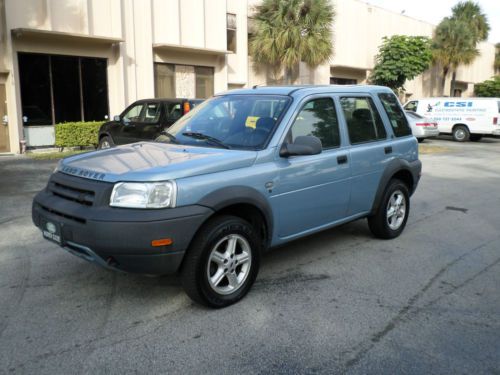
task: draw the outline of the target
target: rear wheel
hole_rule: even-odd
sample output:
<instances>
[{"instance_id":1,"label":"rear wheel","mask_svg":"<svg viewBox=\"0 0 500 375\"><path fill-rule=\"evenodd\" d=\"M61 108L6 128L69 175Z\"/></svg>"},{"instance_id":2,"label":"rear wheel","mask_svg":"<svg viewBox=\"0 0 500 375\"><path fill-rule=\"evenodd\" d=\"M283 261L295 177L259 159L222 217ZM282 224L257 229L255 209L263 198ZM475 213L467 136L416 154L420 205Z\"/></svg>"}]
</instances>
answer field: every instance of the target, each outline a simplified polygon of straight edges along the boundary
<instances>
[{"instance_id":1,"label":"rear wheel","mask_svg":"<svg viewBox=\"0 0 500 375\"><path fill-rule=\"evenodd\" d=\"M99 141L98 149L107 149L115 146L115 145L112 139L108 136L103 136Z\"/></svg>"},{"instance_id":2,"label":"rear wheel","mask_svg":"<svg viewBox=\"0 0 500 375\"><path fill-rule=\"evenodd\" d=\"M470 137L470 135L469 131L466 126L460 125L453 127L453 138L455 141L462 142L468 141Z\"/></svg>"},{"instance_id":3,"label":"rear wheel","mask_svg":"<svg viewBox=\"0 0 500 375\"><path fill-rule=\"evenodd\" d=\"M483 136L482 134L471 134L470 137L470 141L472 141L476 142L481 140Z\"/></svg>"},{"instance_id":4,"label":"rear wheel","mask_svg":"<svg viewBox=\"0 0 500 375\"><path fill-rule=\"evenodd\" d=\"M418 142L419 143L423 143L425 139L426 138L417 138Z\"/></svg>"},{"instance_id":5,"label":"rear wheel","mask_svg":"<svg viewBox=\"0 0 500 375\"><path fill-rule=\"evenodd\" d=\"M384 239L390 239L399 236L404 229L408 218L410 207L409 194L407 185L400 180L396 179L392 179L389 183L385 191L376 213L368 218L368 222L370 230L376 237Z\"/></svg>"},{"instance_id":6,"label":"rear wheel","mask_svg":"<svg viewBox=\"0 0 500 375\"><path fill-rule=\"evenodd\" d=\"M199 303L210 307L221 308L237 302L247 294L254 282L258 272L260 261L261 241L254 227L243 219L233 216L221 216L213 219L206 224L196 236L186 255L181 273L183 286L190 298Z\"/></svg>"}]
</instances>

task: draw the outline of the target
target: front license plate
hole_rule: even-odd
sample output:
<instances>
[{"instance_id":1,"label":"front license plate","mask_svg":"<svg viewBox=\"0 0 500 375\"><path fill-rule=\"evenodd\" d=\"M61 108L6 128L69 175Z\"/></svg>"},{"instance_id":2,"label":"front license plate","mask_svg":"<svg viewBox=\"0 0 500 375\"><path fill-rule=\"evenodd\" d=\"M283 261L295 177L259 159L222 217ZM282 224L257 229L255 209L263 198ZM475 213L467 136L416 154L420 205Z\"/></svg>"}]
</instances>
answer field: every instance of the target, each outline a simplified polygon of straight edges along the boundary
<instances>
[{"instance_id":1,"label":"front license plate","mask_svg":"<svg viewBox=\"0 0 500 375\"><path fill-rule=\"evenodd\" d=\"M50 221L42 221L42 227L41 227L44 238L45 238L58 244L61 245L62 241L61 240L61 233L60 224L56 222Z\"/></svg>"}]
</instances>

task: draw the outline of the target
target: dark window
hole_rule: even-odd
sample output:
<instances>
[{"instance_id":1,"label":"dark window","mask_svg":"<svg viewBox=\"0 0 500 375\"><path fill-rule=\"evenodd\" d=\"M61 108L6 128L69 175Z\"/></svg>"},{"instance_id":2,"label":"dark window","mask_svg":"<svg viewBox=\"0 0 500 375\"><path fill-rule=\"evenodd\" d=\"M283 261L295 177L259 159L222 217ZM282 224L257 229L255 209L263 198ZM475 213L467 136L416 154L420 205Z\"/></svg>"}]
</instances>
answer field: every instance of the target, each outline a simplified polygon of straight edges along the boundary
<instances>
[{"instance_id":1,"label":"dark window","mask_svg":"<svg viewBox=\"0 0 500 375\"><path fill-rule=\"evenodd\" d=\"M108 113L107 70L107 62L105 59L97 58L81 58L81 66L82 76L84 115L85 120L103 120Z\"/></svg>"},{"instance_id":2,"label":"dark window","mask_svg":"<svg viewBox=\"0 0 500 375\"><path fill-rule=\"evenodd\" d=\"M23 110L23 121L25 125L49 125L57 123L73 121L95 121L104 120L108 113L107 74L107 59L93 58L85 58L70 56L34 54L30 53L18 53L21 88L21 98Z\"/></svg>"},{"instance_id":3,"label":"dark window","mask_svg":"<svg viewBox=\"0 0 500 375\"><path fill-rule=\"evenodd\" d=\"M155 97L160 98L176 98L175 87L175 66L171 64L156 63L154 64L155 84Z\"/></svg>"},{"instance_id":4,"label":"dark window","mask_svg":"<svg viewBox=\"0 0 500 375\"><path fill-rule=\"evenodd\" d=\"M404 108L405 110L410 111L416 112L418 104L418 101L411 101L406 104Z\"/></svg>"},{"instance_id":5,"label":"dark window","mask_svg":"<svg viewBox=\"0 0 500 375\"><path fill-rule=\"evenodd\" d=\"M288 137L289 141L294 142L297 137L310 135L318 137L321 140L323 149L338 147L340 144L340 138L338 121L336 112L332 98L321 98L319 99L314 99L305 104L297 116L290 130Z\"/></svg>"},{"instance_id":6,"label":"dark window","mask_svg":"<svg viewBox=\"0 0 500 375\"><path fill-rule=\"evenodd\" d=\"M52 76L54 100L55 118L55 123L78 121L82 121L82 113L80 89L79 58L67 56L51 56Z\"/></svg>"},{"instance_id":7,"label":"dark window","mask_svg":"<svg viewBox=\"0 0 500 375\"><path fill-rule=\"evenodd\" d=\"M52 118L51 94L49 57L47 55L27 54L19 54L18 56L20 75L22 110L23 121L24 125L49 125L53 123Z\"/></svg>"},{"instance_id":8,"label":"dark window","mask_svg":"<svg viewBox=\"0 0 500 375\"><path fill-rule=\"evenodd\" d=\"M355 85L357 84L357 80L355 79L343 78L335 77L331 77L330 80L330 84L343 85Z\"/></svg>"},{"instance_id":9,"label":"dark window","mask_svg":"<svg viewBox=\"0 0 500 375\"><path fill-rule=\"evenodd\" d=\"M342 97L340 100L344 115L347 122L348 131L351 144L355 144L374 141L386 138L386 131L379 114L375 107L371 98L367 97Z\"/></svg>"},{"instance_id":10,"label":"dark window","mask_svg":"<svg viewBox=\"0 0 500 375\"><path fill-rule=\"evenodd\" d=\"M235 14L227 13L227 50L236 53L237 49L237 19Z\"/></svg>"},{"instance_id":11,"label":"dark window","mask_svg":"<svg viewBox=\"0 0 500 375\"><path fill-rule=\"evenodd\" d=\"M210 67L195 67L195 79L196 83L195 92L195 97L203 99L213 96L214 92L214 69Z\"/></svg>"},{"instance_id":12,"label":"dark window","mask_svg":"<svg viewBox=\"0 0 500 375\"><path fill-rule=\"evenodd\" d=\"M383 105L392 127L395 136L400 137L410 135L412 134L406 116L401 108L397 98L394 94L386 93L378 94L378 95Z\"/></svg>"},{"instance_id":13,"label":"dark window","mask_svg":"<svg viewBox=\"0 0 500 375\"><path fill-rule=\"evenodd\" d=\"M140 122L141 120L141 115L143 111L144 103L141 103L134 105L128 109L122 117L122 119L126 122L130 122L128 121L135 122Z\"/></svg>"},{"instance_id":14,"label":"dark window","mask_svg":"<svg viewBox=\"0 0 500 375\"><path fill-rule=\"evenodd\" d=\"M161 113L161 108L160 103L148 103L146 106L143 118L143 122L146 123L158 123Z\"/></svg>"},{"instance_id":15,"label":"dark window","mask_svg":"<svg viewBox=\"0 0 500 375\"><path fill-rule=\"evenodd\" d=\"M169 103L167 106L167 118L171 121L176 121L180 118L181 118L183 114L183 110L182 105L181 103Z\"/></svg>"}]
</instances>

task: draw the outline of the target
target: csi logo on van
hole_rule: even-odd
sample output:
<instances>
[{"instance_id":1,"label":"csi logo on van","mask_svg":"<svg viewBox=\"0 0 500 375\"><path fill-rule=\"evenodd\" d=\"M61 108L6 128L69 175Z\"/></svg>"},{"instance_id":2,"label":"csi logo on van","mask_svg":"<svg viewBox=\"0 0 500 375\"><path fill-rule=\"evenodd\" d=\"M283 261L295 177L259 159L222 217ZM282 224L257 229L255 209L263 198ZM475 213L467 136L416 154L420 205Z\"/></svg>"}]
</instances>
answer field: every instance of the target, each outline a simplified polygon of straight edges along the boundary
<instances>
[{"instance_id":1,"label":"csi logo on van","mask_svg":"<svg viewBox=\"0 0 500 375\"><path fill-rule=\"evenodd\" d=\"M449 101L444 103L444 107L454 107L461 108L468 107L472 107L473 103L472 101Z\"/></svg>"}]
</instances>

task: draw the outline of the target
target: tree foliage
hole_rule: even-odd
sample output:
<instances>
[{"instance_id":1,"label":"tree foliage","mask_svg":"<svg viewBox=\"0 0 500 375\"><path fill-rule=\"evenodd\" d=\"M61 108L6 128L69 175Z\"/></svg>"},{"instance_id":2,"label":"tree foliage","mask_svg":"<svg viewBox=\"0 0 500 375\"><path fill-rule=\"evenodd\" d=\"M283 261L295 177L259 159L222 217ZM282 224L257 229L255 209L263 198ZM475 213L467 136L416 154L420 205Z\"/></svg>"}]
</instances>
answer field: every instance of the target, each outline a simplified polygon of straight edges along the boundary
<instances>
[{"instance_id":1,"label":"tree foliage","mask_svg":"<svg viewBox=\"0 0 500 375\"><path fill-rule=\"evenodd\" d=\"M439 64L442 68L442 79L441 88L444 95L444 88L447 76L450 71L453 72L450 96L454 94L456 71L460 65L467 65L473 62L475 58L479 55L477 44L487 38L490 27L486 16L482 11L479 5L469 0L460 2L452 8L452 16L444 18L436 28L432 46L434 62Z\"/></svg>"},{"instance_id":2,"label":"tree foliage","mask_svg":"<svg viewBox=\"0 0 500 375\"><path fill-rule=\"evenodd\" d=\"M261 4L256 7L255 26L255 32L250 41L250 55L257 64L273 68L275 72L285 70L288 80L290 71L296 68L301 61L313 68L329 60L333 52L332 33L332 25L335 13L330 0L263 0Z\"/></svg>"},{"instance_id":3,"label":"tree foliage","mask_svg":"<svg viewBox=\"0 0 500 375\"><path fill-rule=\"evenodd\" d=\"M387 86L396 91L402 90L406 81L414 78L426 70L430 65L432 60L431 45L429 38L421 36L414 36L396 35L389 38L384 37L383 42L376 57L376 64L370 79L374 84Z\"/></svg>"},{"instance_id":4,"label":"tree foliage","mask_svg":"<svg viewBox=\"0 0 500 375\"><path fill-rule=\"evenodd\" d=\"M479 97L496 97L496 98L500 97L500 76L496 76L489 80L484 81L475 85L474 88L475 95Z\"/></svg>"}]
</instances>

